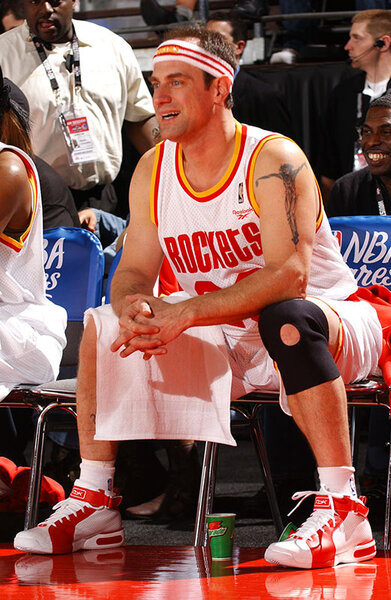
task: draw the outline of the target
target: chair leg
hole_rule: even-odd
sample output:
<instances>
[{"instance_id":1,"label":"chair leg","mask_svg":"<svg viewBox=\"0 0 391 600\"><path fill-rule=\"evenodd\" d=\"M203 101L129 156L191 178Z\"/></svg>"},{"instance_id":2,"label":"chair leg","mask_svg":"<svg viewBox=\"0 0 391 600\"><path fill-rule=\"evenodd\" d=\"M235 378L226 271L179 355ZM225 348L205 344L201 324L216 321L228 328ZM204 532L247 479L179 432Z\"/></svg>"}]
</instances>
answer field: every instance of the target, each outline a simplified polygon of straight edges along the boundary
<instances>
[{"instance_id":1,"label":"chair leg","mask_svg":"<svg viewBox=\"0 0 391 600\"><path fill-rule=\"evenodd\" d=\"M353 464L357 464L356 461L358 454L358 442L359 420L358 407L352 406L351 409L350 439L352 460Z\"/></svg>"},{"instance_id":2,"label":"chair leg","mask_svg":"<svg viewBox=\"0 0 391 600\"><path fill-rule=\"evenodd\" d=\"M385 511L384 539L383 545L385 550L388 551L390 550L390 538L391 504L391 443L391 433L390 431L389 454L389 460L387 480L386 502Z\"/></svg>"},{"instance_id":3,"label":"chair leg","mask_svg":"<svg viewBox=\"0 0 391 600\"><path fill-rule=\"evenodd\" d=\"M24 529L29 529L36 526L41 483L41 475L43 456L44 441L46 429L45 409L39 413L34 435L30 474L29 487L25 516Z\"/></svg>"},{"instance_id":4,"label":"chair leg","mask_svg":"<svg viewBox=\"0 0 391 600\"><path fill-rule=\"evenodd\" d=\"M272 477L261 428L259 420L254 414L250 422L250 430L252 439L257 455L264 479L269 504L271 511L277 537L279 538L284 528L273 483Z\"/></svg>"},{"instance_id":5,"label":"chair leg","mask_svg":"<svg viewBox=\"0 0 391 600\"><path fill-rule=\"evenodd\" d=\"M194 532L194 537L193 546L207 546L206 515L211 512L213 505L215 482L217 459L217 455L218 445L213 442L205 442L205 446L201 476L199 495L196 516Z\"/></svg>"},{"instance_id":6,"label":"chair leg","mask_svg":"<svg viewBox=\"0 0 391 600\"><path fill-rule=\"evenodd\" d=\"M47 414L54 409L61 409L67 411L76 418L76 414L74 408L74 403L64 404L53 403L46 406L39 414L37 421L34 435L29 486L24 525L25 530L34 527L37 523L38 510L41 487L42 472L44 445L46 433L47 419Z\"/></svg>"}]
</instances>

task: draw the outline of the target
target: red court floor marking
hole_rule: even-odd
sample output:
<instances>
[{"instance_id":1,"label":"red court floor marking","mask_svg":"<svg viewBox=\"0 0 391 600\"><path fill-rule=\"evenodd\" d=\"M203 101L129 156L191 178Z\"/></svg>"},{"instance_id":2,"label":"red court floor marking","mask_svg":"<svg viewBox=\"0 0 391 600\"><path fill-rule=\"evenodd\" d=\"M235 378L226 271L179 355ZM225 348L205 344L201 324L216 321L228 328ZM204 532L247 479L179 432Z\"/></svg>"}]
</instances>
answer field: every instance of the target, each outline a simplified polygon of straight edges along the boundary
<instances>
[{"instance_id":1,"label":"red court floor marking","mask_svg":"<svg viewBox=\"0 0 391 600\"><path fill-rule=\"evenodd\" d=\"M52 556L24 554L14 550L10 544L1 544L0 549L0 581L2 598L9 600L79 600L89 598L96 600L112 598L118 600L256 600L262 599L333 600L384 600L391 597L391 555L381 552L371 561L329 568L306 571L280 568L269 564L263 559L264 548L235 548L232 561L211 561L208 550L190 547L146 546L127 546L110 550L78 552L74 554Z\"/></svg>"}]
</instances>

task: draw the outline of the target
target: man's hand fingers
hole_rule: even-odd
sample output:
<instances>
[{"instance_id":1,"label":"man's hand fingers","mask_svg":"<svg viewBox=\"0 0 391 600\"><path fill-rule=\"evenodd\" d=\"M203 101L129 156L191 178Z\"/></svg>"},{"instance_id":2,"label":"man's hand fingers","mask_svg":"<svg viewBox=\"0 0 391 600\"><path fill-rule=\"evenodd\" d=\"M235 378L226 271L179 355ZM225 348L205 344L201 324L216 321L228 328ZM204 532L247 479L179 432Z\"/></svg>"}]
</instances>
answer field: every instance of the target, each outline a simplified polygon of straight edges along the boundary
<instances>
[{"instance_id":1,"label":"man's hand fingers","mask_svg":"<svg viewBox=\"0 0 391 600\"><path fill-rule=\"evenodd\" d=\"M143 355L143 359L145 360L149 360L153 355L162 355L167 354L167 349L165 346L161 346L161 347L154 349L149 349L147 353L146 351Z\"/></svg>"},{"instance_id":2,"label":"man's hand fingers","mask_svg":"<svg viewBox=\"0 0 391 600\"><path fill-rule=\"evenodd\" d=\"M114 352L118 351L122 346L129 342L130 338L131 339L128 332L124 332L119 335L114 341L111 345L110 348L111 351Z\"/></svg>"},{"instance_id":3,"label":"man's hand fingers","mask_svg":"<svg viewBox=\"0 0 391 600\"><path fill-rule=\"evenodd\" d=\"M139 322L134 319L122 315L119 319L119 323L120 327L127 331L135 336L138 335L151 335L159 333L159 328L148 323L143 322Z\"/></svg>"},{"instance_id":4,"label":"man's hand fingers","mask_svg":"<svg viewBox=\"0 0 391 600\"><path fill-rule=\"evenodd\" d=\"M131 339L129 343L124 345L125 347L121 350L120 355L123 359L136 351L146 352L148 354L158 355L159 354L165 354L166 350L161 345L160 347L161 341L155 338L153 339L146 339L139 337Z\"/></svg>"},{"instance_id":5,"label":"man's hand fingers","mask_svg":"<svg viewBox=\"0 0 391 600\"><path fill-rule=\"evenodd\" d=\"M152 316L152 310L148 302L144 301L140 303L140 313L147 317L150 316Z\"/></svg>"}]
</instances>

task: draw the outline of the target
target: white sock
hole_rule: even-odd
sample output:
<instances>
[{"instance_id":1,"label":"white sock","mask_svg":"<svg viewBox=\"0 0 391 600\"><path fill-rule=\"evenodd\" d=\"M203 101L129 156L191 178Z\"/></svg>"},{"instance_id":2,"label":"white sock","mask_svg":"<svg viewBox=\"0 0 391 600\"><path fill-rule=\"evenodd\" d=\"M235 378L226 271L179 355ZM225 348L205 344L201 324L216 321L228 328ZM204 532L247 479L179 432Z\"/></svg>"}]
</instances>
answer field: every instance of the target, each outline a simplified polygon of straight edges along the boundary
<instances>
[{"instance_id":1,"label":"white sock","mask_svg":"<svg viewBox=\"0 0 391 600\"><path fill-rule=\"evenodd\" d=\"M106 491L112 492L113 488L113 483L115 468L115 461L97 461L85 459L82 458L80 466L80 476L79 480L81 485L89 486Z\"/></svg>"},{"instance_id":2,"label":"white sock","mask_svg":"<svg viewBox=\"0 0 391 600\"><path fill-rule=\"evenodd\" d=\"M342 466L336 467L318 467L318 471L320 483L324 485L329 491L351 497L357 498L357 494L354 475L355 471L354 467Z\"/></svg>"},{"instance_id":3,"label":"white sock","mask_svg":"<svg viewBox=\"0 0 391 600\"><path fill-rule=\"evenodd\" d=\"M189 8L185 6L179 5L177 5L176 8L176 13L188 20L191 20L193 16L193 11Z\"/></svg>"}]
</instances>

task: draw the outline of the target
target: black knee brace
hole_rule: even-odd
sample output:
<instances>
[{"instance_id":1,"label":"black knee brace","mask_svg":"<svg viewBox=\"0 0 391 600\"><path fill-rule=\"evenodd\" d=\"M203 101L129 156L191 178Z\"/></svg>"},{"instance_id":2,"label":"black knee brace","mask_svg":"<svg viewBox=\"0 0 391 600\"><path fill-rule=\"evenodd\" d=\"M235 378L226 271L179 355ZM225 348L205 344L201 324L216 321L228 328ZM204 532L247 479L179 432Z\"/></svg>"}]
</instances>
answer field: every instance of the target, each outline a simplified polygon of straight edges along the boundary
<instances>
[{"instance_id":1,"label":"black knee brace","mask_svg":"<svg viewBox=\"0 0 391 600\"><path fill-rule=\"evenodd\" d=\"M310 301L302 299L294 299L269 305L260 314L258 327L263 342L271 358L276 362L282 377L287 395L294 394L337 378L340 374L328 348L329 329L327 319L324 313L317 305ZM300 337L299 341L292 345L288 345L282 341L280 332L283 324L291 324L298 330Z\"/></svg>"}]
</instances>

